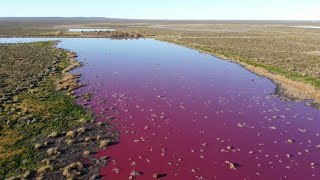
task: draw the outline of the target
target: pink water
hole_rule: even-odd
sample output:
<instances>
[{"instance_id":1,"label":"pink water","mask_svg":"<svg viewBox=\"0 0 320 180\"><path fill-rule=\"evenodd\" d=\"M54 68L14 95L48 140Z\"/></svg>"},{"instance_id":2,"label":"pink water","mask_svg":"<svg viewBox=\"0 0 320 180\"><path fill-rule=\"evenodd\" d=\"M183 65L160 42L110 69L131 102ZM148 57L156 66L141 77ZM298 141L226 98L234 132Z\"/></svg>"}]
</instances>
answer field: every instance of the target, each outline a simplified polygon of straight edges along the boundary
<instances>
[{"instance_id":1,"label":"pink water","mask_svg":"<svg viewBox=\"0 0 320 180\"><path fill-rule=\"evenodd\" d=\"M97 156L107 156L111 158L107 166L101 169L102 179L120 180L129 178L130 173L134 170L144 173L136 180L151 180L154 173L167 174L161 179L168 180L215 179L280 179L299 180L320 179L320 143L320 111L308 106L303 103L281 101L279 97L273 95L276 87L270 80L256 75L235 64L179 46L149 39L131 40L85 39L63 39L59 46L76 52L79 56L78 60L86 64L74 72L82 74L81 83L88 84L77 93L93 93L91 102L86 102L86 106L93 109L100 121L112 116L117 117L111 121L120 135L119 143L99 152ZM231 170L226 161L239 164L238 170ZM288 142L289 138L295 141L292 143ZM80 98L78 103L84 103ZM106 102L100 102L106 98Z\"/></svg>"},{"instance_id":2,"label":"pink water","mask_svg":"<svg viewBox=\"0 0 320 180\"><path fill-rule=\"evenodd\" d=\"M81 82L88 84L81 92L93 92L93 100L87 104L98 115L103 115L99 120L104 120L111 116L117 117L111 122L120 133L119 144L115 145L104 151L99 152L98 156L110 156L110 163L100 170L105 179L128 179L132 170L144 173L138 179L151 179L154 173L167 174L162 179L318 179L320 174L318 163L320 163L320 142L319 131L320 111L296 102L285 102L273 95L276 86L267 79L256 75L249 72L238 65L183 47L148 39L140 40L73 39L63 41L60 46L77 52L80 60L86 64L75 72L82 74ZM231 170L226 161L239 164L238 170ZM106 103L98 103L103 99L107 99ZM293 144L287 141L294 140Z\"/></svg>"}]
</instances>

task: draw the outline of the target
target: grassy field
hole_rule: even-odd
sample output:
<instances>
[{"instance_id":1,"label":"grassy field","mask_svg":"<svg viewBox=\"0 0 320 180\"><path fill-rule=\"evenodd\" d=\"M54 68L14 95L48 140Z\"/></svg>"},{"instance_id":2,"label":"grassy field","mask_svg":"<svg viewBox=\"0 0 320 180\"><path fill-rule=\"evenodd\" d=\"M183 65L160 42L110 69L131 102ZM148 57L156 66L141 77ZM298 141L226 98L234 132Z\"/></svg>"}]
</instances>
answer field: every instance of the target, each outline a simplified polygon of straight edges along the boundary
<instances>
[{"instance_id":1,"label":"grassy field","mask_svg":"<svg viewBox=\"0 0 320 180\"><path fill-rule=\"evenodd\" d=\"M0 92L0 98L5 94L13 91L17 92L30 87L34 86L41 77L48 74L53 67L54 63L58 62L58 58L62 54L56 49L47 47L54 45L51 43L36 43L28 45L24 44L10 45L0 45L0 75L1 79L0 84L1 87Z\"/></svg>"},{"instance_id":2,"label":"grassy field","mask_svg":"<svg viewBox=\"0 0 320 180\"><path fill-rule=\"evenodd\" d=\"M39 42L41 43L19 44L10 45L6 44L0 46L1 67L0 71L2 75L1 87L2 99L0 115L0 179L13 174L20 174L28 170L32 170L39 166L44 153L40 153L34 149L34 146L40 138L45 137L52 132L62 132L79 124L79 119L83 119L87 120L91 119L91 114L87 112L80 106L75 104L72 96L67 95L67 92L61 91L56 91L55 82L62 77L62 70L69 65L69 58L64 50L58 49L53 46L55 42Z\"/></svg>"}]
</instances>

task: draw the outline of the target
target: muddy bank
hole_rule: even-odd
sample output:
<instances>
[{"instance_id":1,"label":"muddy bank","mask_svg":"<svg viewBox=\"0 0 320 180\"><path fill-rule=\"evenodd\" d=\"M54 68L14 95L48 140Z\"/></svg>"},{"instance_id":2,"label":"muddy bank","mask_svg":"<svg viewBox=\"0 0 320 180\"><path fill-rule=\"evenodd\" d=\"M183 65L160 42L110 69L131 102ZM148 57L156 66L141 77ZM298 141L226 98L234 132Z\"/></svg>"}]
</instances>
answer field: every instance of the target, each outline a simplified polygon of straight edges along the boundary
<instances>
[{"instance_id":1,"label":"muddy bank","mask_svg":"<svg viewBox=\"0 0 320 180\"><path fill-rule=\"evenodd\" d=\"M203 52L211 54L225 60L228 60L239 64L248 70L258 75L266 77L273 81L277 86L277 90L276 88L275 94L279 95L282 99L290 101L299 101L297 102L310 101L305 104L312 106L316 108L320 108L320 89L318 89L313 85L298 81L293 80L279 74L273 73L261 67L255 66L239 60L230 58L220 54L203 49L201 46L188 43L189 44L175 40L164 38L156 38L156 39L167 42L173 43L191 48Z\"/></svg>"},{"instance_id":2,"label":"muddy bank","mask_svg":"<svg viewBox=\"0 0 320 180\"><path fill-rule=\"evenodd\" d=\"M88 179L92 180L102 178L99 174L100 168L106 165L108 160L107 156L96 158L95 155L99 150L105 149L117 141L116 133L112 133L110 124L107 122L95 122L94 119L88 122L81 118L78 122L82 124L77 127L61 133L53 132L46 137L40 140L39 143L35 144L35 149L46 155L41 162L43 165L34 171L25 174L26 178L49 179ZM62 72L62 79L58 80L56 84L56 89L59 91L67 91L69 95L74 95L74 90L84 86L78 82L78 78L80 78L81 74L73 74L69 72L83 65L76 60L77 55L72 52L68 52L69 64ZM90 101L90 98L86 98L86 101ZM75 98L79 98L79 96L75 96Z\"/></svg>"},{"instance_id":3,"label":"muddy bank","mask_svg":"<svg viewBox=\"0 0 320 180\"><path fill-rule=\"evenodd\" d=\"M41 139L40 143L35 145L37 150L46 154L42 162L42 166L35 171L29 173L27 178L48 179L66 179L70 178L75 179L90 179L92 180L102 178L99 174L100 168L106 165L109 157L102 157L96 158L95 155L100 149L105 149L113 144L117 140L115 135L112 131L107 122L90 122L88 123L84 122L79 128L70 130L59 134L54 133L45 138Z\"/></svg>"},{"instance_id":4,"label":"muddy bank","mask_svg":"<svg viewBox=\"0 0 320 180\"><path fill-rule=\"evenodd\" d=\"M105 149L109 146L113 145L117 140L117 136L113 132L112 128L108 122L95 122L94 119L87 123L83 118L78 121L82 124L68 131L59 134L55 132L51 133L48 137L41 139L40 143L35 145L38 150L43 152L47 155L42 161L43 165L34 172L30 173L30 177L37 177L37 179L61 179L65 178L78 179L88 179L92 180L102 178L99 174L100 168L106 165L108 160L107 156L96 158L95 155L99 150ZM75 90L84 86L79 83L78 78L82 75L69 73L70 71L81 66L82 64L76 60L77 56L74 52L68 52L69 64L62 72L62 78L56 83L57 90L64 90L70 93L67 94L73 95ZM86 98L85 101L90 101L90 98ZM79 98L79 95L74 97Z\"/></svg>"}]
</instances>

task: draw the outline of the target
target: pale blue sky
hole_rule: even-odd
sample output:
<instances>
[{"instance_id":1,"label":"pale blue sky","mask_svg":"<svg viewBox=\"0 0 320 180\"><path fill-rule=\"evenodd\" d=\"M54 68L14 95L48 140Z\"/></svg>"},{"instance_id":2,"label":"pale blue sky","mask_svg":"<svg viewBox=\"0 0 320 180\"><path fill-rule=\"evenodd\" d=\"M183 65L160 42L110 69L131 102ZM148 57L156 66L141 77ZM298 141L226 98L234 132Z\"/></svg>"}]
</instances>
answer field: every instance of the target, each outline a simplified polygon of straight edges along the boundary
<instances>
[{"instance_id":1,"label":"pale blue sky","mask_svg":"<svg viewBox=\"0 0 320 180\"><path fill-rule=\"evenodd\" d=\"M219 19L238 19L245 20L249 19L258 20L276 19L285 20L320 20L320 0L0 0L0 17L53 17L104 17L119 18L142 19Z\"/></svg>"}]
</instances>

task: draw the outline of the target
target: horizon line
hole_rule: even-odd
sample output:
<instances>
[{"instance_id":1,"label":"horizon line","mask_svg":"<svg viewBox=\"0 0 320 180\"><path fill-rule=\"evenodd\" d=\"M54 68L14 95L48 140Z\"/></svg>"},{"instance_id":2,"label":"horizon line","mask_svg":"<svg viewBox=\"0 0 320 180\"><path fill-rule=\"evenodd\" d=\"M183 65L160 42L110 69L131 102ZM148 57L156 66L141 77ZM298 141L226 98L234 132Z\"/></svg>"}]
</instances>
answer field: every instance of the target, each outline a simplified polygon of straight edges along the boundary
<instances>
[{"instance_id":1,"label":"horizon line","mask_svg":"<svg viewBox=\"0 0 320 180\"><path fill-rule=\"evenodd\" d=\"M156 19L158 18L153 19L149 19L131 18L133 19L127 18L118 18L108 17L82 16L40 16L0 16L0 18L89 18L102 18L107 19L126 20L145 20L164 21L320 21L320 19Z\"/></svg>"}]
</instances>

